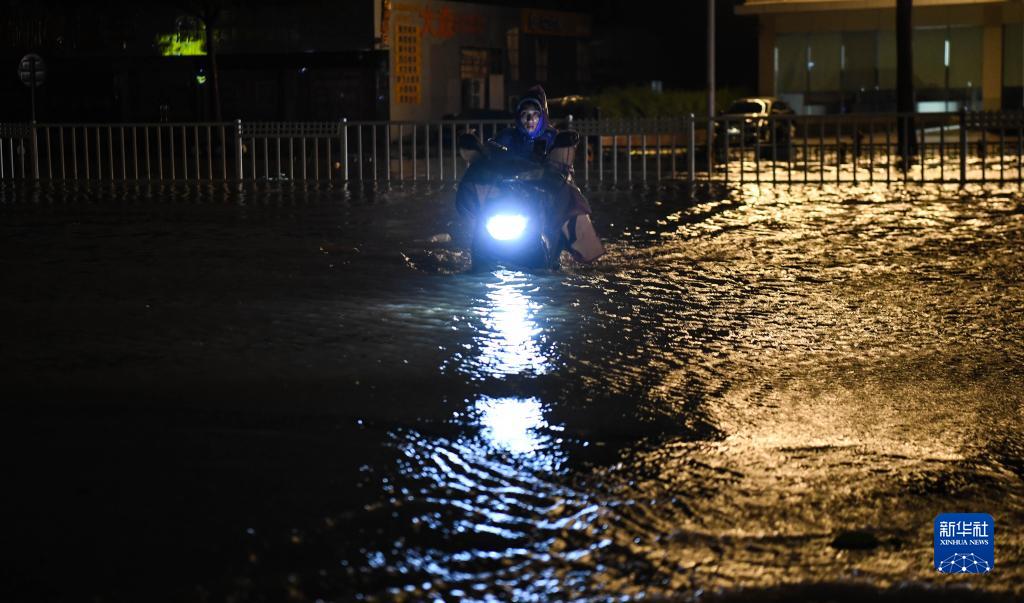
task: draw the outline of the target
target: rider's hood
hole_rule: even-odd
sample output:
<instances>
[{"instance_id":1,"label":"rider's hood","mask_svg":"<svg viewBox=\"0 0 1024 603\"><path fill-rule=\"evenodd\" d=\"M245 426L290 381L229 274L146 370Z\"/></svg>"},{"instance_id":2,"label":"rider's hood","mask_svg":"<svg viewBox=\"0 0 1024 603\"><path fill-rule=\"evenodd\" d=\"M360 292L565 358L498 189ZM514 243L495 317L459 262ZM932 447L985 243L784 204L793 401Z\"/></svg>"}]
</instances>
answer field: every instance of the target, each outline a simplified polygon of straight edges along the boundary
<instances>
[{"instance_id":1,"label":"rider's hood","mask_svg":"<svg viewBox=\"0 0 1024 603\"><path fill-rule=\"evenodd\" d=\"M544 131L548 124L548 106L546 93L540 85L536 85L528 90L526 94L520 99L516 106L515 112L516 120L516 126L519 131L533 140ZM526 130L519 118L520 113L526 104L533 104L540 108L541 114L537 127L531 132Z\"/></svg>"}]
</instances>

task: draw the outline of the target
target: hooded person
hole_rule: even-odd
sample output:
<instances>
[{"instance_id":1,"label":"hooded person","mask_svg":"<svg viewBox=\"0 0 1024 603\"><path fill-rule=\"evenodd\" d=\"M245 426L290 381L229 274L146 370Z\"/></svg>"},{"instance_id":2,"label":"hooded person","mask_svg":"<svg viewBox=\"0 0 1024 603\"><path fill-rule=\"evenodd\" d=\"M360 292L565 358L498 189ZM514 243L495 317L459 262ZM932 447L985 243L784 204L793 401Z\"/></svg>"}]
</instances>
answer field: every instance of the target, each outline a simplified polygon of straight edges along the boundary
<instances>
[{"instance_id":1,"label":"hooded person","mask_svg":"<svg viewBox=\"0 0 1024 603\"><path fill-rule=\"evenodd\" d=\"M544 165L547 169L546 188L549 192L545 213L548 226L546 238L560 241L559 246L567 250L577 261L590 262L604 253L604 249L590 221L591 207L573 180L571 152L567 160L557 153L552 153L559 133L550 123L546 93L540 85L531 88L516 104L516 126L499 131L494 141L506 148L510 155ZM456 207L464 214L475 215L479 206L495 189L490 183L494 171L488 160L472 161L468 152L462 155L471 164L460 184L456 196ZM485 157L485 153L473 151L473 157Z\"/></svg>"},{"instance_id":2,"label":"hooded person","mask_svg":"<svg viewBox=\"0 0 1024 603\"><path fill-rule=\"evenodd\" d=\"M546 93L539 84L529 89L518 102L514 111L516 120L514 127L507 128L498 133L495 140L517 156L543 160L551 149L558 132L550 123Z\"/></svg>"}]
</instances>

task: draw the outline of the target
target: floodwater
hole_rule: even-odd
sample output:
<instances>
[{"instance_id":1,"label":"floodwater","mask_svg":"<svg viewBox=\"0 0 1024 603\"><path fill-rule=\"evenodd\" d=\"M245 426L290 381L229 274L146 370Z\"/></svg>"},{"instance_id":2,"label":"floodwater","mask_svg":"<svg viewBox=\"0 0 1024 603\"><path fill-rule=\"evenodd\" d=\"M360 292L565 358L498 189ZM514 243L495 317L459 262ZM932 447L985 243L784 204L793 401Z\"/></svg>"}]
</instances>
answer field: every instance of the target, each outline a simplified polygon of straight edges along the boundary
<instances>
[{"instance_id":1,"label":"floodwater","mask_svg":"<svg viewBox=\"0 0 1024 603\"><path fill-rule=\"evenodd\" d=\"M565 264L561 273L467 273L468 226L454 214L452 189L419 186L360 192L286 190L236 193L189 189L61 191L0 190L0 285L4 541L3 600L196 601L499 600L865 600L1011 600L1024 596L1024 204L1017 188L755 187L701 190L693 200L681 187L589 191L608 254L591 267ZM996 569L982 576L939 576L932 566L932 521L937 512L987 512L995 517Z\"/></svg>"}]
</instances>

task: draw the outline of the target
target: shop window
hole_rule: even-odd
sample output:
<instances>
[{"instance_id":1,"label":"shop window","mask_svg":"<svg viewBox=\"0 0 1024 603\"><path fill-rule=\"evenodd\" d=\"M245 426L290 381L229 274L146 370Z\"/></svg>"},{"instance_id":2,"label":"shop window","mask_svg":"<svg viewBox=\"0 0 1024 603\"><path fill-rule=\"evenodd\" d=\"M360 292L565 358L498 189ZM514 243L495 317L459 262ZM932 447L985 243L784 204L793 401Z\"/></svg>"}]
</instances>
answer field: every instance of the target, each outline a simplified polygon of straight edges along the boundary
<instances>
[{"instance_id":1,"label":"shop window","mask_svg":"<svg viewBox=\"0 0 1024 603\"><path fill-rule=\"evenodd\" d=\"M1024 83L1024 37L1022 33L1024 29L1020 24L1005 25L1003 43L1003 87L1021 87Z\"/></svg>"},{"instance_id":2,"label":"shop window","mask_svg":"<svg viewBox=\"0 0 1024 603\"><path fill-rule=\"evenodd\" d=\"M776 37L776 52L775 63L777 94L805 92L807 85L806 34L783 34Z\"/></svg>"},{"instance_id":3,"label":"shop window","mask_svg":"<svg viewBox=\"0 0 1024 603\"><path fill-rule=\"evenodd\" d=\"M488 54L486 49L470 48L462 48L460 54L460 76L462 80L471 79L481 79L486 78L488 71Z\"/></svg>"},{"instance_id":4,"label":"shop window","mask_svg":"<svg viewBox=\"0 0 1024 603\"><path fill-rule=\"evenodd\" d=\"M777 36L773 59L777 95L810 103L803 107L804 111L864 110L867 106L876 111L892 102L887 95L897 87L897 42L893 30L865 31L781 34ZM913 33L912 45L915 95L919 103L941 103L941 110L954 110L959 103L976 104L981 82L982 28L963 26L917 27ZM1024 41L1020 24L1005 27L1003 86L1024 87Z\"/></svg>"},{"instance_id":5,"label":"shop window","mask_svg":"<svg viewBox=\"0 0 1024 603\"><path fill-rule=\"evenodd\" d=\"M837 33L815 33L808 36L808 55L809 91L824 92L840 90L841 36Z\"/></svg>"},{"instance_id":6,"label":"shop window","mask_svg":"<svg viewBox=\"0 0 1024 603\"><path fill-rule=\"evenodd\" d=\"M891 30L878 31L878 84L880 89L887 90L895 90L897 82L897 44L895 31Z\"/></svg>"},{"instance_id":7,"label":"shop window","mask_svg":"<svg viewBox=\"0 0 1024 603\"><path fill-rule=\"evenodd\" d=\"M479 109L486 107L486 85L488 74L489 59L487 49L471 48L462 48L460 52L460 77L462 84L462 109Z\"/></svg>"},{"instance_id":8,"label":"shop window","mask_svg":"<svg viewBox=\"0 0 1024 603\"><path fill-rule=\"evenodd\" d=\"M948 30L949 36L949 88L954 89L977 87L981 86L982 27L953 27Z\"/></svg>"},{"instance_id":9,"label":"shop window","mask_svg":"<svg viewBox=\"0 0 1024 603\"><path fill-rule=\"evenodd\" d=\"M946 26L936 28L916 28L913 33L913 63L914 85L916 90L945 89Z\"/></svg>"},{"instance_id":10,"label":"shop window","mask_svg":"<svg viewBox=\"0 0 1024 603\"><path fill-rule=\"evenodd\" d=\"M506 33L506 42L508 62L508 73L509 79L516 81L520 80L520 57L519 46L520 36L518 28L511 28Z\"/></svg>"},{"instance_id":11,"label":"shop window","mask_svg":"<svg viewBox=\"0 0 1024 603\"><path fill-rule=\"evenodd\" d=\"M878 61L877 52L877 37L875 32L843 32L842 37L841 59L842 79L842 90L852 92L863 92L873 90L876 84L876 73Z\"/></svg>"}]
</instances>

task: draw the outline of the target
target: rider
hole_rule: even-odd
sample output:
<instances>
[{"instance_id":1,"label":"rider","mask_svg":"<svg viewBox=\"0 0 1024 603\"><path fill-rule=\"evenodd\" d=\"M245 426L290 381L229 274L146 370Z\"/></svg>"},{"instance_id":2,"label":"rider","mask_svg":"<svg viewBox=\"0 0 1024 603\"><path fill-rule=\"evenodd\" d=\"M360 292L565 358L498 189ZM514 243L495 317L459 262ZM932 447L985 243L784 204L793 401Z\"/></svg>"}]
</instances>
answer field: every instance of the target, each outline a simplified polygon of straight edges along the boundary
<instances>
[{"instance_id":1,"label":"rider","mask_svg":"<svg viewBox=\"0 0 1024 603\"><path fill-rule=\"evenodd\" d=\"M541 85L535 85L518 102L515 110L516 120L515 127L507 128L498 133L496 141L518 156L543 160L551 149L558 132L549 122L547 96Z\"/></svg>"},{"instance_id":2,"label":"rider","mask_svg":"<svg viewBox=\"0 0 1024 603\"><path fill-rule=\"evenodd\" d=\"M557 132L549 123L546 94L539 84L529 90L516 105L516 119L515 126L506 128L497 133L493 140L515 157L535 162L539 165L544 163L549 150L553 147ZM475 215L479 203L485 197L489 182L494 177L491 168L494 164L487 161L476 161L487 156L463 150L463 157L471 164L462 180L456 198L457 209L462 213L469 215ZM471 139L476 137L466 133Z\"/></svg>"},{"instance_id":3,"label":"rider","mask_svg":"<svg viewBox=\"0 0 1024 603\"><path fill-rule=\"evenodd\" d=\"M562 245L578 260L589 262L603 254L604 250L589 220L590 205L572 180L571 160L557 153L551 153L559 133L550 123L546 93L539 84L527 91L516 105L516 125L499 132L494 141L508 150L512 155L537 162L550 168L547 180L550 197L547 213L552 230L549 235L560 240ZM482 166L487 162L480 162L481 166L471 165L463 179L456 196L456 205L460 212L473 215L488 188L489 171Z\"/></svg>"}]
</instances>

